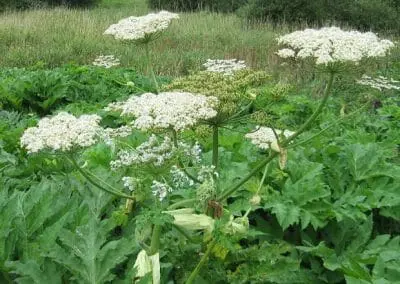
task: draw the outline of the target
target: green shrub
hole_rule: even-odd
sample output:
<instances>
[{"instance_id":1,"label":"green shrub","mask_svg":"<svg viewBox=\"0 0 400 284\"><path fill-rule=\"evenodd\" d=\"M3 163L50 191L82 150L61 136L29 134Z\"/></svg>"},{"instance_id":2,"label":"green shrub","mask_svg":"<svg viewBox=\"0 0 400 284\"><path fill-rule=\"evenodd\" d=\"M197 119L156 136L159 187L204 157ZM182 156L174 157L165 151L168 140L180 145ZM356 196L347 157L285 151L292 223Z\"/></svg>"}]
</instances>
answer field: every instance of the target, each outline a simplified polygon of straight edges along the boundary
<instances>
[{"instance_id":1,"label":"green shrub","mask_svg":"<svg viewBox=\"0 0 400 284\"><path fill-rule=\"evenodd\" d=\"M70 7L89 7L98 4L101 0L0 0L0 12L7 10L21 10L35 8L41 8L49 6L55 6L64 5Z\"/></svg>"},{"instance_id":2,"label":"green shrub","mask_svg":"<svg viewBox=\"0 0 400 284\"><path fill-rule=\"evenodd\" d=\"M231 12L236 10L247 2L247 0L148 0L148 4L151 9L164 9L174 11L193 11L203 9L219 12Z\"/></svg>"},{"instance_id":3,"label":"green shrub","mask_svg":"<svg viewBox=\"0 0 400 284\"><path fill-rule=\"evenodd\" d=\"M75 108L85 109L90 108L98 109L105 106L112 101L121 98L126 97L139 90L153 91L152 87L147 78L139 75L134 71L130 69L106 69L88 66L81 66L68 65L50 70L42 69L36 69L32 70L21 68L4 69L0 71L0 109L22 112L32 112L44 116L68 104L70 108L74 108L75 112L81 111ZM132 81L134 86L125 85L128 81Z\"/></svg>"},{"instance_id":4,"label":"green shrub","mask_svg":"<svg viewBox=\"0 0 400 284\"><path fill-rule=\"evenodd\" d=\"M338 22L361 30L388 31L398 32L400 27L400 1L396 0L362 0L358 1L346 0L328 1L330 0L317 0L313 1L301 0L251 0L240 9L240 14L250 21L271 20L274 24L287 23L292 24L305 23L319 26L334 22Z\"/></svg>"}]
</instances>

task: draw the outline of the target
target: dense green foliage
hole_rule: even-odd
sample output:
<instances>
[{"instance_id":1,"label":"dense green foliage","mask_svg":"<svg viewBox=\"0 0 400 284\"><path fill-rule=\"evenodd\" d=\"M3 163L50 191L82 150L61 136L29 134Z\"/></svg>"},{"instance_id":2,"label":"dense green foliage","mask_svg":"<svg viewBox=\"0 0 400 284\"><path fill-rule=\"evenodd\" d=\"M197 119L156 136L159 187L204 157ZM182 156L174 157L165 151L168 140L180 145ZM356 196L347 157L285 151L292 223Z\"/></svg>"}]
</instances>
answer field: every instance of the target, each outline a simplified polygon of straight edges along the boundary
<instances>
[{"instance_id":1,"label":"dense green foliage","mask_svg":"<svg viewBox=\"0 0 400 284\"><path fill-rule=\"evenodd\" d=\"M14 111L25 112L34 112L42 116L49 114L56 109L63 108L66 104L80 106L90 106L94 109L104 106L117 99L125 97L131 93L144 89L152 90L151 85L146 77L139 75L132 69L118 69L114 71L88 66L81 66L70 65L54 69L50 71L39 67L28 69L20 68L4 69L0 71L0 107ZM129 81L133 82L133 85L125 85Z\"/></svg>"},{"instance_id":2,"label":"dense green foliage","mask_svg":"<svg viewBox=\"0 0 400 284\"><path fill-rule=\"evenodd\" d=\"M255 210L249 215L250 229L240 234L218 233L208 264L201 270L200 277L205 283L286 283L392 283L400 277L400 217L398 213L400 206L399 144L400 140L400 102L396 91L378 92L352 83L353 78L346 76L338 79L334 93L324 113L309 132L303 134L296 143L301 145L290 149L286 167L280 170L274 161L266 169L267 176L260 190L261 203L254 208L249 201L258 188L262 171L229 199L222 218L217 220L216 227L225 225L230 215L241 216L250 206ZM161 208L134 207L131 213L123 202L90 186L62 156L56 157L42 154L29 157L18 147L18 140L24 128L34 123L38 116L15 112L15 108L7 104L7 110L0 111L0 181L3 186L0 192L0 240L0 282L43 283L131 283L135 273L133 265L150 224L165 224L165 233L161 240L165 253L161 255L162 269L162 284L171 281L182 284L199 259L198 253L205 247L201 243L201 234L187 232L183 235L173 228L167 232L171 221L160 213ZM253 108L266 111L268 125L296 129L312 112L319 102L309 95L317 81L307 83L306 88L299 93L297 85L281 85L268 81L262 87L255 85L248 87L259 92ZM220 136L220 184L230 183L244 175L266 153L256 150L240 133L249 127L239 122L234 128L223 130ZM61 83L77 72L89 72L93 84L102 89L98 94L112 93L115 87L104 82L106 77L124 80L124 70L112 69L103 71L86 67L67 66L56 70L3 70L9 77L20 77L23 72L29 76L37 72L58 78ZM106 169L113 155L104 144L85 151L79 160L86 161L89 169L113 186L120 187L120 175ZM206 134L201 140L205 159L211 155L211 141ZM60 108L72 109L80 113L95 110L91 104L82 104L78 110L73 106L59 104ZM102 97L92 96L89 91L85 100L99 108L105 105L97 103ZM173 198L193 196L194 192L176 192ZM344 116L338 119L339 111L345 105ZM126 140L129 144L137 139L135 134ZM192 235L189 241L185 234Z\"/></svg>"},{"instance_id":3,"label":"dense green foliage","mask_svg":"<svg viewBox=\"0 0 400 284\"><path fill-rule=\"evenodd\" d=\"M357 29L365 30L398 32L400 27L400 10L398 1L378 0L364 0L360 1L344 0L333 1L321 0L314 1L298 0L294 1L288 0L251 0L241 9L241 13L248 21L271 20L275 23L280 23L284 22L292 24L305 23L320 26L329 23L339 23L343 25L347 25Z\"/></svg>"}]
</instances>

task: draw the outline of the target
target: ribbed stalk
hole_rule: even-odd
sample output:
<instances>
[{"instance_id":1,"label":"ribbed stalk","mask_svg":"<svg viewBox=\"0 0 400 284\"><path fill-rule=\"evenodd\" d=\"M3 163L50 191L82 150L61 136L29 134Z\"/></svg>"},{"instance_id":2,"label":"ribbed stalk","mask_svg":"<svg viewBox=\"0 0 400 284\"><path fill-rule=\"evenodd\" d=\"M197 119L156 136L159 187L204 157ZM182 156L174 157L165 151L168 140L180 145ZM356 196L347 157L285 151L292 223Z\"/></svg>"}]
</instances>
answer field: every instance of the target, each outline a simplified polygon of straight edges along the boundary
<instances>
[{"instance_id":1,"label":"ribbed stalk","mask_svg":"<svg viewBox=\"0 0 400 284\"><path fill-rule=\"evenodd\" d=\"M315 111L299 129L291 136L286 139L281 145L283 148L285 147L307 129L315 120L318 117L326 103L330 95L334 79L335 73L331 72L328 81L327 86L326 86L322 100L319 105ZM261 169L276 157L278 156L279 152L273 152L265 159L260 163L247 175L242 179L224 191L217 199L218 201L222 201L229 197L233 193L237 190Z\"/></svg>"}]
</instances>

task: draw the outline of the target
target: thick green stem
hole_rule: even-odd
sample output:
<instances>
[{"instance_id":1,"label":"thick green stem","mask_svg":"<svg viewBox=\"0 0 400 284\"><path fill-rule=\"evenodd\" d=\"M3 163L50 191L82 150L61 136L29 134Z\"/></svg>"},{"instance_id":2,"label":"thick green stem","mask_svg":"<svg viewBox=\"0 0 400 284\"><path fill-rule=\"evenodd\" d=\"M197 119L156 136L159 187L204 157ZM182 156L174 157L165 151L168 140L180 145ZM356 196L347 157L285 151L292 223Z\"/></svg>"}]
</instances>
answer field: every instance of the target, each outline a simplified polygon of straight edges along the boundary
<instances>
[{"instance_id":1,"label":"thick green stem","mask_svg":"<svg viewBox=\"0 0 400 284\"><path fill-rule=\"evenodd\" d=\"M328 80L327 86L326 86L322 100L319 105L315 111L299 129L291 136L286 139L280 146L285 147L292 141L307 129L318 116L321 112L327 101L331 92L335 74L332 71ZM277 152L273 152L265 159L259 164L246 176L235 184L230 187L224 191L217 199L220 202L224 200L237 190L253 176L263 167L266 165L277 156L280 154Z\"/></svg>"},{"instance_id":2,"label":"thick green stem","mask_svg":"<svg viewBox=\"0 0 400 284\"><path fill-rule=\"evenodd\" d=\"M319 105L315 111L301 127L291 136L282 143L282 147L287 145L307 129L314 121L319 115L320 114L328 99L330 95L334 79L335 73L331 72L329 76L328 82L324 92L322 100Z\"/></svg>"},{"instance_id":3,"label":"thick green stem","mask_svg":"<svg viewBox=\"0 0 400 284\"><path fill-rule=\"evenodd\" d=\"M188 207L185 205L193 205L194 202L196 202L196 199L192 198L194 199L189 199L183 200L173 204L168 207L168 210L171 210L176 209L182 207Z\"/></svg>"},{"instance_id":4,"label":"thick green stem","mask_svg":"<svg viewBox=\"0 0 400 284\"><path fill-rule=\"evenodd\" d=\"M249 110L252 106L254 102L252 101L241 110L231 116L223 121L222 124L226 124L231 122L233 120L241 116L242 116L242 114L248 111L249 111Z\"/></svg>"},{"instance_id":5,"label":"thick green stem","mask_svg":"<svg viewBox=\"0 0 400 284\"><path fill-rule=\"evenodd\" d=\"M104 187L92 179L89 174L80 167L76 161L72 156L68 156L68 158L75 167L82 175L88 181L93 185L101 190L114 195L118 197L135 200L133 199L136 199L132 196L127 195L120 192L117 192L113 190L108 189L105 187Z\"/></svg>"},{"instance_id":6,"label":"thick green stem","mask_svg":"<svg viewBox=\"0 0 400 284\"><path fill-rule=\"evenodd\" d=\"M261 169L265 166L276 157L280 153L276 152L273 152L266 158L261 162L247 175L222 193L217 199L220 202L224 200L228 197L244 184Z\"/></svg>"},{"instance_id":7,"label":"thick green stem","mask_svg":"<svg viewBox=\"0 0 400 284\"><path fill-rule=\"evenodd\" d=\"M366 108L370 103L369 102L365 104L360 108L359 108L355 111L344 116L338 119L333 123L332 123L325 128L321 130L317 133L304 140L299 142L295 144L292 144L286 148L289 149L304 145L310 141L317 137L332 127L336 125L340 122L345 120L350 117L360 112Z\"/></svg>"},{"instance_id":8,"label":"thick green stem","mask_svg":"<svg viewBox=\"0 0 400 284\"><path fill-rule=\"evenodd\" d=\"M147 64L148 72L152 79L153 80L156 91L157 94L159 91L159 87L154 71L150 54L150 51L149 42L146 42L145 45L145 49L147 61Z\"/></svg>"},{"instance_id":9,"label":"thick green stem","mask_svg":"<svg viewBox=\"0 0 400 284\"><path fill-rule=\"evenodd\" d=\"M257 191L256 191L255 195L258 195L266 178L268 171L268 163L265 167L263 175L258 187ZM246 212L244 216L242 217L247 217L251 211L251 206Z\"/></svg>"},{"instance_id":10,"label":"thick green stem","mask_svg":"<svg viewBox=\"0 0 400 284\"><path fill-rule=\"evenodd\" d=\"M213 239L208 245L208 247L206 251L202 257L200 261L191 274L186 282L186 284L192 284L202 267L206 262L212 250L216 243L215 239L214 241Z\"/></svg>"},{"instance_id":11,"label":"thick green stem","mask_svg":"<svg viewBox=\"0 0 400 284\"><path fill-rule=\"evenodd\" d=\"M150 250L149 256L150 254L150 256L155 254L159 252L160 241L161 231L161 225L154 225L153 230L151 241Z\"/></svg>"},{"instance_id":12,"label":"thick green stem","mask_svg":"<svg viewBox=\"0 0 400 284\"><path fill-rule=\"evenodd\" d=\"M219 160L219 154L218 150L219 146L219 128L217 124L215 124L211 127L213 128L213 132L212 151L212 164L215 168L215 171L218 172Z\"/></svg>"}]
</instances>

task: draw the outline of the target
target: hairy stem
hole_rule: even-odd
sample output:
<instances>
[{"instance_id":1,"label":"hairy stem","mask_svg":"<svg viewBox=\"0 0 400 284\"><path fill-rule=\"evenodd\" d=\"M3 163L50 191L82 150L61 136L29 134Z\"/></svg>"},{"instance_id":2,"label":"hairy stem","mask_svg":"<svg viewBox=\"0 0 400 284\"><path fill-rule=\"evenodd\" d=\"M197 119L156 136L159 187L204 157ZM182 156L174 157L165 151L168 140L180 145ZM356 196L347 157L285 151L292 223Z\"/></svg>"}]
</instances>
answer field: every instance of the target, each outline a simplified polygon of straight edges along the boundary
<instances>
[{"instance_id":1,"label":"hairy stem","mask_svg":"<svg viewBox=\"0 0 400 284\"><path fill-rule=\"evenodd\" d=\"M159 91L159 85L156 78L154 71L150 54L150 51L149 42L146 42L145 45L145 49L147 61L147 64L148 72L152 79L154 83L154 85L156 89L156 93L160 92Z\"/></svg>"},{"instance_id":2,"label":"hairy stem","mask_svg":"<svg viewBox=\"0 0 400 284\"><path fill-rule=\"evenodd\" d=\"M329 76L328 82L324 92L322 100L319 105L315 111L301 127L291 136L283 142L282 146L286 146L287 145L307 129L314 121L319 115L320 114L328 99L330 95L334 79L335 73L331 72Z\"/></svg>"},{"instance_id":3,"label":"hairy stem","mask_svg":"<svg viewBox=\"0 0 400 284\"><path fill-rule=\"evenodd\" d=\"M100 184L94 180L90 176L86 171L81 168L73 157L72 155L70 156L68 156L68 158L75 167L82 175L88 181L93 185L101 190L116 196L119 197L123 198L130 199L134 200L135 198L133 196L127 195L123 193L108 189L109 188L104 187Z\"/></svg>"},{"instance_id":4,"label":"hairy stem","mask_svg":"<svg viewBox=\"0 0 400 284\"><path fill-rule=\"evenodd\" d=\"M218 150L219 146L219 128L217 124L215 124L212 126L213 132L212 151L212 164L215 168L215 171L218 172L219 160L219 154Z\"/></svg>"},{"instance_id":5,"label":"hairy stem","mask_svg":"<svg viewBox=\"0 0 400 284\"><path fill-rule=\"evenodd\" d=\"M195 201L196 203L196 199L192 198L194 199L189 199L183 200L173 204L168 207L168 210L171 210L176 209L180 207L185 207L185 205L192 205Z\"/></svg>"},{"instance_id":6,"label":"hairy stem","mask_svg":"<svg viewBox=\"0 0 400 284\"><path fill-rule=\"evenodd\" d=\"M258 188L255 195L258 195L261 189L263 184L264 184L265 179L268 172L268 163L265 167L263 175L258 187ZM242 217L247 217L251 211L251 206L246 212L244 216Z\"/></svg>"},{"instance_id":7,"label":"hairy stem","mask_svg":"<svg viewBox=\"0 0 400 284\"><path fill-rule=\"evenodd\" d=\"M281 147L285 147L302 133L311 125L321 112L327 101L331 92L332 87L335 73L331 72L328 81L327 86L326 86L322 100L319 105L315 111L307 120L293 135L289 137L284 141L282 142ZM230 187L224 191L222 193L217 199L218 201L222 201L229 197L233 193L237 190L253 176L263 167L275 158L280 153L276 152L273 152L253 169L250 173L235 184Z\"/></svg>"},{"instance_id":8,"label":"hairy stem","mask_svg":"<svg viewBox=\"0 0 400 284\"><path fill-rule=\"evenodd\" d=\"M222 192L222 193L217 199L217 201L221 202L227 198L239 188L244 184L261 169L265 166L276 157L280 153L276 152L273 152L256 166L250 173L229 188Z\"/></svg>"},{"instance_id":9,"label":"hairy stem","mask_svg":"<svg viewBox=\"0 0 400 284\"><path fill-rule=\"evenodd\" d=\"M150 256L156 254L159 250L160 243L161 229L161 225L154 225L152 235L150 248L150 252L149 254Z\"/></svg>"},{"instance_id":10,"label":"hairy stem","mask_svg":"<svg viewBox=\"0 0 400 284\"><path fill-rule=\"evenodd\" d=\"M199 272L202 267L206 262L212 250L216 243L215 239L214 241L213 239L208 245L208 247L197 266L195 268L190 275L187 281L186 280L186 284L192 284L197 276Z\"/></svg>"},{"instance_id":11,"label":"hairy stem","mask_svg":"<svg viewBox=\"0 0 400 284\"><path fill-rule=\"evenodd\" d=\"M332 127L336 125L340 122L345 120L350 117L358 113L359 113L366 108L369 104L369 102L365 104L360 108L359 108L355 111L344 116L338 119L333 123L332 123L317 133L304 140L297 142L299 143L293 144L292 144L286 148L289 149L294 148L299 146L304 145L310 141L317 137Z\"/></svg>"}]
</instances>

